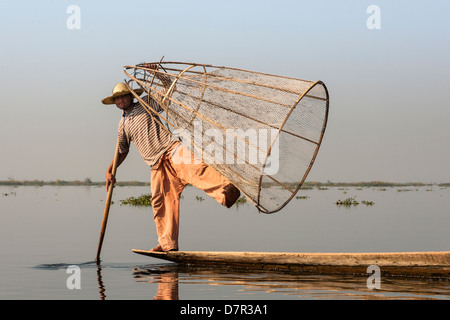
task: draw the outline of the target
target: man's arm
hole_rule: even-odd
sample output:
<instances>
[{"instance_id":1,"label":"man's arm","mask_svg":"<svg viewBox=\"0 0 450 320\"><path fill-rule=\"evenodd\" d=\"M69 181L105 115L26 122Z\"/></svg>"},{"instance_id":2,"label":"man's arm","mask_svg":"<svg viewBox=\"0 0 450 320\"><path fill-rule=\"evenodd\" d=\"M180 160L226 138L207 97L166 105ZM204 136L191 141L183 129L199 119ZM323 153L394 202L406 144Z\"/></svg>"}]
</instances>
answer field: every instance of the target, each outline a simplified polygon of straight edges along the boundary
<instances>
[{"instance_id":1,"label":"man's arm","mask_svg":"<svg viewBox=\"0 0 450 320\"><path fill-rule=\"evenodd\" d=\"M172 82L170 77L164 74L156 72L156 76L162 83L165 88L168 88L171 84ZM142 66L149 69L157 70L158 67L157 64L151 63L146 63L142 65Z\"/></svg>"},{"instance_id":2,"label":"man's arm","mask_svg":"<svg viewBox=\"0 0 450 320\"><path fill-rule=\"evenodd\" d=\"M110 183L112 183L114 187L116 180L112 173L112 170L114 159L106 171L106 188L108 191ZM127 156L128 152L127 153L119 154L117 166L118 168L123 161L124 161Z\"/></svg>"},{"instance_id":3,"label":"man's arm","mask_svg":"<svg viewBox=\"0 0 450 320\"><path fill-rule=\"evenodd\" d=\"M157 72L156 71L155 75L161 82L164 88L161 91L162 94L156 93L152 95L152 98L154 98L162 109L167 109L170 103L170 99L165 99L164 103L162 103L164 96L167 92L172 84L172 82L171 77L161 73ZM147 63L142 65L147 68L156 70L157 68L157 64ZM168 97L170 97L174 90L171 90L173 91L169 93Z\"/></svg>"}]
</instances>

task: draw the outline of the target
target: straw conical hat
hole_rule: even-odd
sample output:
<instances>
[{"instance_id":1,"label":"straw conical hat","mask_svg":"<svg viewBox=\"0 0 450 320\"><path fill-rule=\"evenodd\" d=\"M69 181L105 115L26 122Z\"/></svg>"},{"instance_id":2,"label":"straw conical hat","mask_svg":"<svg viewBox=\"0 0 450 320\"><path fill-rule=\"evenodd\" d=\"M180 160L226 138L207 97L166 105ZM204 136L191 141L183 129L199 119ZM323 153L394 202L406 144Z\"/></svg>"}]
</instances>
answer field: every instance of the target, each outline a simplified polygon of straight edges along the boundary
<instances>
[{"instance_id":1,"label":"straw conical hat","mask_svg":"<svg viewBox=\"0 0 450 320\"><path fill-rule=\"evenodd\" d=\"M128 86L124 83L119 83L113 88L112 93L112 95L105 98L102 101L103 104L114 104L114 98L131 93L131 91ZM137 89L133 90L136 94L140 95L143 93L143 89Z\"/></svg>"}]
</instances>

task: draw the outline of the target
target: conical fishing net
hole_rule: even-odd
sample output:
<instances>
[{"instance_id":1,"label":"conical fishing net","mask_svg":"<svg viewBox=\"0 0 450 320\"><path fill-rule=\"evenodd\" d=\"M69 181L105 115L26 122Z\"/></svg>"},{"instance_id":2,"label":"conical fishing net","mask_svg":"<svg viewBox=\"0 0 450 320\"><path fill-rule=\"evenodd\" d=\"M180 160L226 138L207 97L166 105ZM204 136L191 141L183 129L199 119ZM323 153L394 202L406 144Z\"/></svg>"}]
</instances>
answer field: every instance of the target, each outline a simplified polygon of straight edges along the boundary
<instances>
[{"instance_id":1,"label":"conical fishing net","mask_svg":"<svg viewBox=\"0 0 450 320\"><path fill-rule=\"evenodd\" d=\"M322 141L327 121L329 103L327 89L322 81L310 81L232 68L180 62L154 62L159 67L155 70L147 68L143 65L125 66L124 71L128 78L127 83L132 89L142 88L162 105L164 112L158 113L135 94L138 101L170 131L179 135L184 144L194 152L197 156L231 181L261 212L272 213L280 210L293 198L302 185L313 164ZM171 86L166 88L160 78L170 78Z\"/></svg>"}]
</instances>

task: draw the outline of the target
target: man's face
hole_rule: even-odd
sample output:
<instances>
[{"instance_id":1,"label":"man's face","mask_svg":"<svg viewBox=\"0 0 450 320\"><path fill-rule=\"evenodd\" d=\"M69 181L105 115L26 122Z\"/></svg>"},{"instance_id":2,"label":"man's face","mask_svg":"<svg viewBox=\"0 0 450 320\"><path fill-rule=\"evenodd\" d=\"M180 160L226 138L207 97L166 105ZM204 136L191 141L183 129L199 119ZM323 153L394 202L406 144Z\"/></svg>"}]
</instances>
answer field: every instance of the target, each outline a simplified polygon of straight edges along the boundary
<instances>
[{"instance_id":1,"label":"man's face","mask_svg":"<svg viewBox=\"0 0 450 320\"><path fill-rule=\"evenodd\" d=\"M114 98L114 102L119 109L123 110L127 110L132 104L132 96L131 94L128 94L124 95Z\"/></svg>"}]
</instances>

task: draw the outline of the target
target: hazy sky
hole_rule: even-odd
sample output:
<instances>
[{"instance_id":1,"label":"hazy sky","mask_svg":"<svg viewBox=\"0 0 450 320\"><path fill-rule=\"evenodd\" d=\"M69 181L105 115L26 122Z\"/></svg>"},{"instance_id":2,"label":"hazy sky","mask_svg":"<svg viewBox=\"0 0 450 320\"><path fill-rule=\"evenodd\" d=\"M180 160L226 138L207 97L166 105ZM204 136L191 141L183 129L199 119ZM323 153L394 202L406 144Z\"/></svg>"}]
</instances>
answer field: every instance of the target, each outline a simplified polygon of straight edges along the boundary
<instances>
[{"instance_id":1,"label":"hazy sky","mask_svg":"<svg viewBox=\"0 0 450 320\"><path fill-rule=\"evenodd\" d=\"M440 182L450 182L450 100L448 96L450 80L450 1L382 1L376 0L330 1L132 1L48 1L1 1L0 6L0 50L1 115L0 136L1 156L0 179L82 180L87 177L97 181L104 180L105 171L112 159L116 141L117 126L121 113L115 106L104 106L99 100L110 94L113 86L124 79L122 66L147 61L158 61L164 55L167 61L186 61L228 66L325 82L330 94L330 116L324 140L308 181L366 181L370 180ZM119 168L118 179L150 181L150 170L133 147L128 160ZM69 29L66 22L72 16L66 11L71 4L80 7L80 29ZM366 21L373 22L373 11L367 12L370 5L377 5L380 10L380 29L369 29Z\"/></svg>"}]
</instances>

